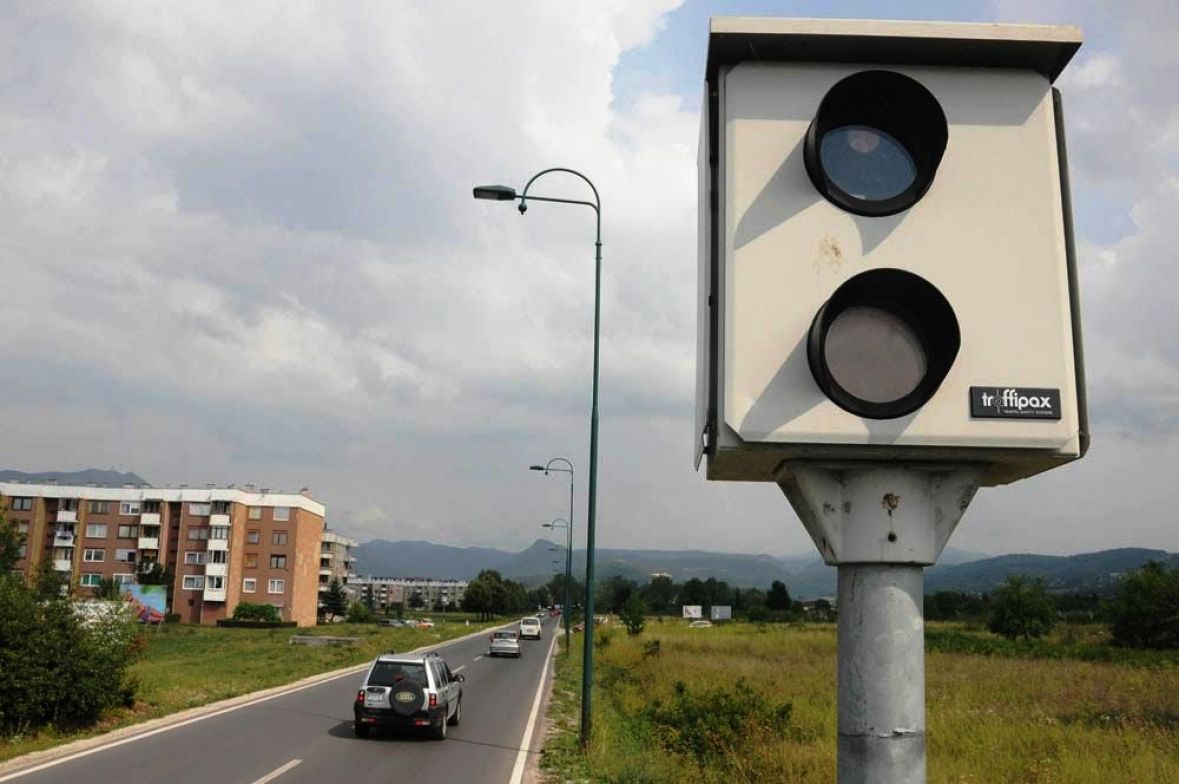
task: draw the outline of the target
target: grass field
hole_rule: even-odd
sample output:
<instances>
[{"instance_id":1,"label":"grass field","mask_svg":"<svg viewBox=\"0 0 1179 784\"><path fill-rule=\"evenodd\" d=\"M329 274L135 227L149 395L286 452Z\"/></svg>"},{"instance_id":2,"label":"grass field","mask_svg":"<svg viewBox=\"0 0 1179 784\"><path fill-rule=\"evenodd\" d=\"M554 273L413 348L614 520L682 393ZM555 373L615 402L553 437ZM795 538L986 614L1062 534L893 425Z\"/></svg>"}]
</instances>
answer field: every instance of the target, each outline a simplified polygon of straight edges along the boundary
<instances>
[{"instance_id":1,"label":"grass field","mask_svg":"<svg viewBox=\"0 0 1179 784\"><path fill-rule=\"evenodd\" d=\"M431 616L438 625L431 630L378 627L374 625L338 624L310 629L226 629L192 626L167 626L145 630L146 647L131 671L139 683L136 707L115 712L91 731L66 735L46 731L20 738L0 739L0 761L167 714L294 681L318 673L362 663L387 650L404 651L436 643L498 624L472 621L468 628L463 617L442 619L439 615ZM358 643L350 647L288 645L288 640L293 633L359 637Z\"/></svg>"},{"instance_id":2,"label":"grass field","mask_svg":"<svg viewBox=\"0 0 1179 784\"><path fill-rule=\"evenodd\" d=\"M730 625L690 630L680 621L651 622L637 638L615 629L605 633L610 642L595 651L594 733L588 757L577 750L578 688L581 676L579 655L559 659L553 706L556 733L547 740L542 766L551 782L835 782L835 671L836 643L834 626ZM1046 643L987 648L991 635L952 625L931 624L927 658L927 780L958 784L996 782L1084 784L1179 782L1179 667L1173 654L1135 653L1121 663L1095 627L1062 628ZM750 692L742 696L736 682L742 677ZM760 710L741 714L748 704L760 704Z\"/></svg>"}]
</instances>

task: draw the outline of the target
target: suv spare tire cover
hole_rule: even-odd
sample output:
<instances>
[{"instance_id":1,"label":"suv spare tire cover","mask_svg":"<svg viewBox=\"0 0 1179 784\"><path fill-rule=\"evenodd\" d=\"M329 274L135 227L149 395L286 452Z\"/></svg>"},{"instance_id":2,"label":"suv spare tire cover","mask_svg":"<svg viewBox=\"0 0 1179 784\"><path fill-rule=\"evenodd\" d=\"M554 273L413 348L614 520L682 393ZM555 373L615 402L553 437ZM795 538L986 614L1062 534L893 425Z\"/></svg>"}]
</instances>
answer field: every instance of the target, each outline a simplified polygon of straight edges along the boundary
<instances>
[{"instance_id":1,"label":"suv spare tire cover","mask_svg":"<svg viewBox=\"0 0 1179 784\"><path fill-rule=\"evenodd\" d=\"M404 679L391 687L389 695L391 709L399 715L407 717L417 712L423 706L425 694L422 687L416 680Z\"/></svg>"}]
</instances>

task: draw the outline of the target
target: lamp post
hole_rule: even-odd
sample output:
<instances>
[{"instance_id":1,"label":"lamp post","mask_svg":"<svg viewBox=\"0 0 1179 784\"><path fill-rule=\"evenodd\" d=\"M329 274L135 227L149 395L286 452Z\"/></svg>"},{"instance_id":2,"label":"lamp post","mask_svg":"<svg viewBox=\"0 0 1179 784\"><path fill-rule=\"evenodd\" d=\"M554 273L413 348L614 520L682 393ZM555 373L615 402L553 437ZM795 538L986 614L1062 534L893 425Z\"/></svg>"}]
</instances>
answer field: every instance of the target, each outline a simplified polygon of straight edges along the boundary
<instances>
[{"instance_id":1,"label":"lamp post","mask_svg":"<svg viewBox=\"0 0 1179 784\"><path fill-rule=\"evenodd\" d=\"M568 522L559 517L550 523L541 524L541 528L548 528L554 530L559 527L566 529L567 535L566 554L565 585L562 614L566 640L565 653L567 657L571 647L570 631L570 623L569 614L571 607L570 603L571 593L572 538L572 529Z\"/></svg>"},{"instance_id":2,"label":"lamp post","mask_svg":"<svg viewBox=\"0 0 1179 784\"><path fill-rule=\"evenodd\" d=\"M587 522L586 569L585 587L586 593L585 610L586 614L585 633L583 643L583 668L580 735L580 742L583 748L588 745L591 727L591 704L593 665L593 603L597 474L600 331L601 273L601 211L599 195L592 181L584 175L572 169L556 167L540 171L529 179L520 195L511 187L499 185L474 187L473 194L474 198L498 201L519 201L518 209L522 215L527 209L528 200L588 206L595 211L595 280L593 365ZM539 178L554 171L573 175L584 181L593 192L593 201L528 196L529 187Z\"/></svg>"}]
</instances>

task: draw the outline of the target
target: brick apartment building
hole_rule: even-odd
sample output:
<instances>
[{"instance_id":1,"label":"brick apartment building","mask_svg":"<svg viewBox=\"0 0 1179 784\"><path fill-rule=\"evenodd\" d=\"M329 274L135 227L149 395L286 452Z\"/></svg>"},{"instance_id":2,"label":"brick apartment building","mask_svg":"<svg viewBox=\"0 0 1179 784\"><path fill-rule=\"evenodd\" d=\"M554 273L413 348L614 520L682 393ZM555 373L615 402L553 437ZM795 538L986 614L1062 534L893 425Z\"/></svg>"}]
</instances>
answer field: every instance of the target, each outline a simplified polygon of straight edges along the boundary
<instances>
[{"instance_id":1,"label":"brick apartment building","mask_svg":"<svg viewBox=\"0 0 1179 784\"><path fill-rule=\"evenodd\" d=\"M70 583L83 595L105 578L132 583L139 569L152 562L162 562L174 578L168 588L168 607L186 623L212 624L231 615L240 602L274 604L283 618L307 627L316 623L321 547L325 508L306 494L271 493L268 489L210 488L102 487L0 482L0 506L27 538L17 570L31 576L47 558L55 569L69 575Z\"/></svg>"}]
</instances>

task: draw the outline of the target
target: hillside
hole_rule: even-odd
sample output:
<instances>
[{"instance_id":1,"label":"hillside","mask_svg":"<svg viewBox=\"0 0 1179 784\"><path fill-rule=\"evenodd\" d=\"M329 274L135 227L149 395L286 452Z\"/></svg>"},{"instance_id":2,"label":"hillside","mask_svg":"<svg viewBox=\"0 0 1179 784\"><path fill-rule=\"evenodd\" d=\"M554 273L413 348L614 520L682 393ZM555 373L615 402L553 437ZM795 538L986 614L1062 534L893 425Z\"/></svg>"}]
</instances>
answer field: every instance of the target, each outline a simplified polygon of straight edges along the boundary
<instances>
[{"instance_id":1,"label":"hillside","mask_svg":"<svg viewBox=\"0 0 1179 784\"><path fill-rule=\"evenodd\" d=\"M63 485L95 485L105 487L121 487L126 484L141 485L149 484L146 480L132 472L123 473L113 470L87 469L73 472L64 472L56 471L28 473L14 470L0 469L0 481L34 483L55 483Z\"/></svg>"}]
</instances>

